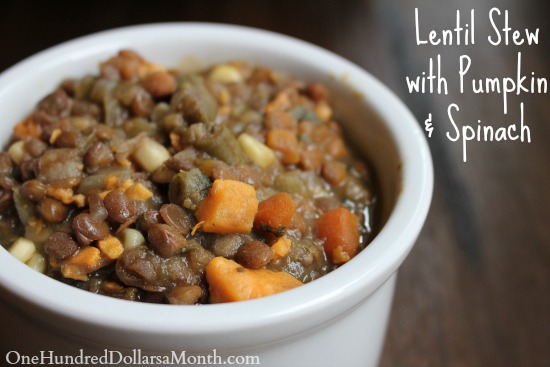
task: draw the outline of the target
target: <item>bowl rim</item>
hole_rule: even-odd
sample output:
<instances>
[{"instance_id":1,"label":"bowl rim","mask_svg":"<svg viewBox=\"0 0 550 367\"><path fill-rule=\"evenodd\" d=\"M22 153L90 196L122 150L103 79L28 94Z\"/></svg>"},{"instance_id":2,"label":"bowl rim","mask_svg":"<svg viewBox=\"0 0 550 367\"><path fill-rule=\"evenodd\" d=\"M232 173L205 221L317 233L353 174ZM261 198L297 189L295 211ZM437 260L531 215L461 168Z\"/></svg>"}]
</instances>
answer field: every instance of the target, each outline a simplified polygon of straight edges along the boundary
<instances>
[{"instance_id":1,"label":"bowl rim","mask_svg":"<svg viewBox=\"0 0 550 367\"><path fill-rule=\"evenodd\" d=\"M65 54L68 50L92 53L110 40L120 40L168 32L189 32L194 35L215 33L231 40L245 39L249 42L263 42L272 49L279 47L299 48L308 54L314 62L337 64L347 70L354 88L364 93L366 102L374 108L388 127L402 158L402 191L387 222L370 244L350 262L336 270L302 287L269 297L243 302L190 307L137 303L100 296L68 286L32 270L12 257L5 249L0 248L0 257L3 269L0 273L0 287L29 304L65 318L110 329L121 329L130 332L143 332L151 334L190 335L228 334L236 330L250 330L302 321L309 315L316 315L310 326L333 319L363 300L395 272L413 246L428 213L433 187L433 170L430 152L424 135L413 115L391 91L369 73L339 55L302 40L269 31L242 26L214 23L181 22L177 23L157 23L116 28L77 38L49 48L25 59L0 74L0 99L3 89L19 74L41 63L46 63ZM28 280L24 285L19 284L19 273ZM350 300L348 304L341 302L342 298ZM384 108L390 102L392 109ZM364 85L368 85L370 90L365 90ZM96 307L85 307L93 303Z\"/></svg>"}]
</instances>

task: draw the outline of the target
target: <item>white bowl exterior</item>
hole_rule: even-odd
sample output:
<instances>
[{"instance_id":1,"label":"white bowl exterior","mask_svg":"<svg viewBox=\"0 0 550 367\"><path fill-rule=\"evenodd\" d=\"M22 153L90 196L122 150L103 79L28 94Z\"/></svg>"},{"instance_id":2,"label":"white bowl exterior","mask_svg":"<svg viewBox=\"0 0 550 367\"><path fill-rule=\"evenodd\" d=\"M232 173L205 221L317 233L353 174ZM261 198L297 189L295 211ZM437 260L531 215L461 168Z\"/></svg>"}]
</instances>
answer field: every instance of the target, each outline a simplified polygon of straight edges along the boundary
<instances>
[{"instance_id":1,"label":"white bowl exterior","mask_svg":"<svg viewBox=\"0 0 550 367\"><path fill-rule=\"evenodd\" d=\"M190 57L206 65L231 59L240 59L285 71L306 80L319 80L342 85L340 78L345 78L346 87L362 96L354 104L368 105L382 120L395 144L401 160L402 189L387 223L371 244L350 262L336 271L298 289L262 299L238 303L192 307L181 307L135 303L99 296L70 287L31 270L0 248L0 299L36 319L74 337L79 337L108 346L124 348L140 347L152 351L166 351L184 348L191 351L218 349L233 350L256 346L266 354L265 345L282 342L301 334L316 335L314 330L349 313L363 303L394 274L412 247L426 217L431 198L433 179L431 159L425 138L411 113L388 89L363 70L336 55L301 41L268 32L233 26L189 23L138 26L109 31L71 41L40 53L9 69L0 76L0 135L4 143L11 133L12 126L29 113L31 108L63 79L96 72L98 63L122 49L135 49L151 61L175 67ZM369 330L363 330L364 343L383 339L383 332L369 334ZM386 315L372 314L369 318L380 318L384 326L392 292L385 292Z\"/></svg>"}]
</instances>

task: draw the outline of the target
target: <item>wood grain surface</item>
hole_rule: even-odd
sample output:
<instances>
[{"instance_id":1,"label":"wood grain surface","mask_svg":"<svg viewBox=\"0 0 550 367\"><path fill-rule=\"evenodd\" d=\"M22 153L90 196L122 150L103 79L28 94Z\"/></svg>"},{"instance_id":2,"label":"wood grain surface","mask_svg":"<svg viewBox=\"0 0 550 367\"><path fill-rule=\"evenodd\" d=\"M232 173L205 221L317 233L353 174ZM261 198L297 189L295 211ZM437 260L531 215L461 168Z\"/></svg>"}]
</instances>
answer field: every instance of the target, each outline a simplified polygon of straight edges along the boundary
<instances>
[{"instance_id":1,"label":"wood grain surface","mask_svg":"<svg viewBox=\"0 0 550 367\"><path fill-rule=\"evenodd\" d=\"M422 125L431 112L434 131L429 141L434 161L436 183L430 214L415 247L401 268L385 346L380 364L385 367L414 366L550 366L550 144L550 103L547 93L508 93L508 114L503 114L502 94L474 94L468 85L463 94L458 91L458 71L460 55L469 55L472 64L466 79L516 77L518 51L522 53L522 66L524 75L550 78L550 3L542 0L511 1L470 0L272 1L265 0L223 1L197 1L96 1L92 2L46 1L3 2L0 6L0 71L40 50L77 36L124 25L165 21L210 21L254 26L294 36L327 48L351 60L375 75L404 100ZM448 106L453 103L461 109L454 114L458 124L504 126L519 122L522 101L524 105L524 118L530 129L531 143L515 141L497 142L472 142L467 145L468 161L464 164L461 142L450 142L445 133L453 131L447 115ZM475 45L416 45L414 9L419 9L419 29L426 38L429 30L453 29L456 25L456 11L460 10L463 23L469 22L470 10L475 9ZM487 36L496 34L487 16L494 6L502 11L496 22L501 29L504 25L504 11L508 10L510 28L522 30L540 28L538 45L490 45ZM409 93L405 76L416 76L428 71L428 60L439 55L448 84L449 94Z\"/></svg>"}]
</instances>

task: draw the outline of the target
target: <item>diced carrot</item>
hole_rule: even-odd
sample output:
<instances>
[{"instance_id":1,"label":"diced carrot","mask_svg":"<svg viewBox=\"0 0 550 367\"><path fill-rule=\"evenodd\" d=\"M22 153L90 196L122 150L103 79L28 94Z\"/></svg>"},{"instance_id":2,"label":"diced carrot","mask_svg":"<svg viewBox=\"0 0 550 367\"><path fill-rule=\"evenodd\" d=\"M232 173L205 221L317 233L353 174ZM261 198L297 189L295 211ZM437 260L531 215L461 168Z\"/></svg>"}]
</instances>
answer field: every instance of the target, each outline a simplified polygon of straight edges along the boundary
<instances>
[{"instance_id":1,"label":"diced carrot","mask_svg":"<svg viewBox=\"0 0 550 367\"><path fill-rule=\"evenodd\" d=\"M105 186L106 190L98 194L102 200L103 200L108 193L115 189L123 190L130 200L144 201L147 200L153 196L153 192L152 192L146 187L141 183L135 183L131 178L125 179L121 184L116 176L107 176L105 182Z\"/></svg>"},{"instance_id":2,"label":"diced carrot","mask_svg":"<svg viewBox=\"0 0 550 367\"><path fill-rule=\"evenodd\" d=\"M105 188L108 190L112 190L118 187L118 177L109 175L109 176L106 177L105 182Z\"/></svg>"},{"instance_id":3,"label":"diced carrot","mask_svg":"<svg viewBox=\"0 0 550 367\"><path fill-rule=\"evenodd\" d=\"M302 215L297 212L295 212L289 224L288 228L291 230L297 230L300 234L304 236L307 235L308 231L308 226L305 220Z\"/></svg>"},{"instance_id":4,"label":"diced carrot","mask_svg":"<svg viewBox=\"0 0 550 367\"><path fill-rule=\"evenodd\" d=\"M81 208L85 206L86 204L86 197L82 194L75 194L72 199L73 203L75 203L78 208Z\"/></svg>"},{"instance_id":5,"label":"diced carrot","mask_svg":"<svg viewBox=\"0 0 550 367\"><path fill-rule=\"evenodd\" d=\"M285 229L289 224L295 211L296 206L290 194L282 192L271 196L260 203L254 221L254 228L260 230L268 232L272 232L278 235L282 235Z\"/></svg>"},{"instance_id":6,"label":"diced carrot","mask_svg":"<svg viewBox=\"0 0 550 367\"><path fill-rule=\"evenodd\" d=\"M125 180L119 185L118 189L125 190L132 186L134 183L135 182L131 179L129 178Z\"/></svg>"},{"instance_id":7,"label":"diced carrot","mask_svg":"<svg viewBox=\"0 0 550 367\"><path fill-rule=\"evenodd\" d=\"M47 189L47 195L58 200L67 205L71 203L72 203L72 199L74 194L73 190L69 188L57 188L50 186Z\"/></svg>"},{"instance_id":8,"label":"diced carrot","mask_svg":"<svg viewBox=\"0 0 550 367\"><path fill-rule=\"evenodd\" d=\"M332 262L336 264L340 264L348 261L357 253L360 238L358 228L358 217L345 208L337 208L324 213L317 221L317 237L324 240L324 248L327 255Z\"/></svg>"},{"instance_id":9,"label":"diced carrot","mask_svg":"<svg viewBox=\"0 0 550 367\"><path fill-rule=\"evenodd\" d=\"M290 250L292 241L285 236L281 236L271 247L271 248L273 252L273 259L277 259L286 255Z\"/></svg>"},{"instance_id":10,"label":"diced carrot","mask_svg":"<svg viewBox=\"0 0 550 367\"><path fill-rule=\"evenodd\" d=\"M316 104L314 108L314 112L321 120L322 121L328 121L332 116L332 110L326 101L321 101Z\"/></svg>"},{"instance_id":11,"label":"diced carrot","mask_svg":"<svg viewBox=\"0 0 550 367\"><path fill-rule=\"evenodd\" d=\"M328 124L323 124L319 125L315 125L311 127L310 134L311 139L312 143L325 144L328 139L330 138L331 134L330 130L327 125Z\"/></svg>"},{"instance_id":12,"label":"diced carrot","mask_svg":"<svg viewBox=\"0 0 550 367\"><path fill-rule=\"evenodd\" d=\"M132 185L125 189L125 192L129 199L132 200L143 201L147 200L153 196L153 193L141 183L137 183Z\"/></svg>"},{"instance_id":13,"label":"diced carrot","mask_svg":"<svg viewBox=\"0 0 550 367\"><path fill-rule=\"evenodd\" d=\"M210 302L215 303L221 303L247 300L271 295L295 288L304 284L288 273L284 272L277 272L263 268L259 269L246 269L234 261L221 257L216 257L208 263L206 270L206 278L209 285L210 295Z\"/></svg>"},{"instance_id":14,"label":"diced carrot","mask_svg":"<svg viewBox=\"0 0 550 367\"><path fill-rule=\"evenodd\" d=\"M166 68L161 65L153 63L147 62L143 63L138 66L137 72L140 78L144 78L146 75L157 72L165 72Z\"/></svg>"},{"instance_id":15,"label":"diced carrot","mask_svg":"<svg viewBox=\"0 0 550 367\"><path fill-rule=\"evenodd\" d=\"M65 261L61 266L61 271L64 277L67 278L84 281L88 280L87 274L100 268L104 263L99 249L95 247L90 246L81 249L78 253Z\"/></svg>"},{"instance_id":16,"label":"diced carrot","mask_svg":"<svg viewBox=\"0 0 550 367\"><path fill-rule=\"evenodd\" d=\"M309 97L315 101L321 101L326 99L328 94L328 92L325 86L318 82L316 82L311 84L306 87L306 92Z\"/></svg>"},{"instance_id":17,"label":"diced carrot","mask_svg":"<svg viewBox=\"0 0 550 367\"><path fill-rule=\"evenodd\" d=\"M173 131L169 133L169 137L170 141L172 147L174 147L176 151L180 151L184 149L184 145L182 144L182 140L181 136L177 133Z\"/></svg>"},{"instance_id":18,"label":"diced carrot","mask_svg":"<svg viewBox=\"0 0 550 367\"><path fill-rule=\"evenodd\" d=\"M126 159L117 159L115 156L115 160L116 159L118 164L125 167L129 167L133 164L132 163L130 160Z\"/></svg>"},{"instance_id":19,"label":"diced carrot","mask_svg":"<svg viewBox=\"0 0 550 367\"><path fill-rule=\"evenodd\" d=\"M201 228L204 232L223 234L238 233L248 233L251 231L256 213L258 208L258 202L256 196L256 192L253 186L239 181L217 179L213 183L205 199L199 203L195 214L197 221L204 222Z\"/></svg>"},{"instance_id":20,"label":"diced carrot","mask_svg":"<svg viewBox=\"0 0 550 367\"><path fill-rule=\"evenodd\" d=\"M326 145L326 149L325 147L326 152L335 158L343 158L347 156L348 152L344 142L342 138L334 136Z\"/></svg>"},{"instance_id":21,"label":"diced carrot","mask_svg":"<svg viewBox=\"0 0 550 367\"><path fill-rule=\"evenodd\" d=\"M350 260L351 256L345 251L343 245L339 245L333 249L332 254L332 259L333 263L337 264L341 264L346 262Z\"/></svg>"},{"instance_id":22,"label":"diced carrot","mask_svg":"<svg viewBox=\"0 0 550 367\"><path fill-rule=\"evenodd\" d=\"M49 186L47 189L47 195L58 200L67 205L75 203L79 208L84 207L86 203L86 199L84 195L80 194L75 195L73 189L67 188L58 188Z\"/></svg>"},{"instance_id":23,"label":"diced carrot","mask_svg":"<svg viewBox=\"0 0 550 367\"><path fill-rule=\"evenodd\" d=\"M291 106L291 102L289 98L288 94L283 91L282 91L277 94L275 98L266 105L265 110L264 110L266 114L268 114L274 111L282 111L287 109Z\"/></svg>"},{"instance_id":24,"label":"diced carrot","mask_svg":"<svg viewBox=\"0 0 550 367\"><path fill-rule=\"evenodd\" d=\"M41 133L42 129L35 121L31 115L26 118L17 124L14 128L14 137L17 139L23 139L30 136L39 139L41 138Z\"/></svg>"},{"instance_id":25,"label":"diced carrot","mask_svg":"<svg viewBox=\"0 0 550 367\"><path fill-rule=\"evenodd\" d=\"M265 116L264 123L267 129L283 129L292 130L296 128L297 123L295 118L289 113L285 111L275 110Z\"/></svg>"},{"instance_id":26,"label":"diced carrot","mask_svg":"<svg viewBox=\"0 0 550 367\"><path fill-rule=\"evenodd\" d=\"M113 190L106 190L101 192L97 195L99 195L100 199L104 200L107 195L108 194Z\"/></svg>"},{"instance_id":27,"label":"diced carrot","mask_svg":"<svg viewBox=\"0 0 550 367\"><path fill-rule=\"evenodd\" d=\"M307 120L303 120L298 123L298 133L301 135L305 136L310 137L314 130L316 125L312 122Z\"/></svg>"},{"instance_id":28,"label":"diced carrot","mask_svg":"<svg viewBox=\"0 0 550 367\"><path fill-rule=\"evenodd\" d=\"M322 171L322 175L325 180L332 185L338 186L342 184L347 177L347 169L346 165L342 162L338 161L328 161L323 164Z\"/></svg>"},{"instance_id":29,"label":"diced carrot","mask_svg":"<svg viewBox=\"0 0 550 367\"><path fill-rule=\"evenodd\" d=\"M28 226L29 226L34 229L35 234L36 233L40 233L44 231L46 226L46 225L42 219L35 216L31 216L28 220Z\"/></svg>"},{"instance_id":30,"label":"diced carrot","mask_svg":"<svg viewBox=\"0 0 550 367\"><path fill-rule=\"evenodd\" d=\"M308 150L304 150L301 155L301 159L300 160L299 165L303 170L307 170L312 171L316 173L320 173L323 163L323 154L317 146L308 147Z\"/></svg>"},{"instance_id":31,"label":"diced carrot","mask_svg":"<svg viewBox=\"0 0 550 367\"><path fill-rule=\"evenodd\" d=\"M266 139L266 145L276 151L280 151L282 155L281 162L284 164L295 164L300 161L301 155L299 144L296 136L291 130L278 129L268 131Z\"/></svg>"},{"instance_id":32,"label":"diced carrot","mask_svg":"<svg viewBox=\"0 0 550 367\"><path fill-rule=\"evenodd\" d=\"M227 89L223 89L218 93L217 97L219 104L224 105L229 105L229 104L231 100L231 95L228 91Z\"/></svg>"},{"instance_id":33,"label":"diced carrot","mask_svg":"<svg viewBox=\"0 0 550 367\"><path fill-rule=\"evenodd\" d=\"M124 289L124 287L120 284L114 281L107 281L109 282L105 282L102 286L102 289L109 292L116 292L123 291Z\"/></svg>"},{"instance_id":34,"label":"diced carrot","mask_svg":"<svg viewBox=\"0 0 550 367\"><path fill-rule=\"evenodd\" d=\"M114 260L118 258L122 253L124 251L124 247L122 243L121 243L119 239L113 236L110 236L105 239L98 241L97 245L101 252L109 259Z\"/></svg>"}]
</instances>

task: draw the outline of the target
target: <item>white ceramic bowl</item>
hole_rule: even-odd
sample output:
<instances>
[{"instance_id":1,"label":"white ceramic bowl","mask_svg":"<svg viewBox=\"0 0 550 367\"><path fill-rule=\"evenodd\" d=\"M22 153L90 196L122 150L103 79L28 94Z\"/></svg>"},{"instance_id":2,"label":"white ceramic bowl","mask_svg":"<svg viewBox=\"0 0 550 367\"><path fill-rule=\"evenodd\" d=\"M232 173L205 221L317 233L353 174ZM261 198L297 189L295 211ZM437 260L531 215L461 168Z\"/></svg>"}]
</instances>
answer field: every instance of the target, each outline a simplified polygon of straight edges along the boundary
<instances>
[{"instance_id":1,"label":"white ceramic bowl","mask_svg":"<svg viewBox=\"0 0 550 367\"><path fill-rule=\"evenodd\" d=\"M382 346L394 288L396 271L412 247L425 220L431 199L433 180L431 157L423 133L411 113L385 86L359 67L330 52L299 40L264 31L235 26L193 23L136 26L108 31L70 41L32 56L4 72L0 77L1 140L4 144L10 135L12 126L30 112L31 108L63 79L96 72L98 64L121 49L133 49L155 62L170 66L193 62L203 65L234 59L239 59L285 71L301 79L325 82L331 90L334 105L340 113L347 132L362 154L369 157L377 171L383 191L384 227L369 246L341 268L303 287L270 297L245 302L192 307L135 303L96 295L70 287L31 270L0 247L0 310L4 324L2 328L4 353L10 351L11 362L23 354L39 355L39 350L52 350L57 354L78 355L81 347L84 354L104 353L104 349L115 351L114 356L135 355L132 351L157 355L185 351L187 356L208 356L215 352L218 357L256 355L263 366L376 366Z\"/></svg>"}]
</instances>

